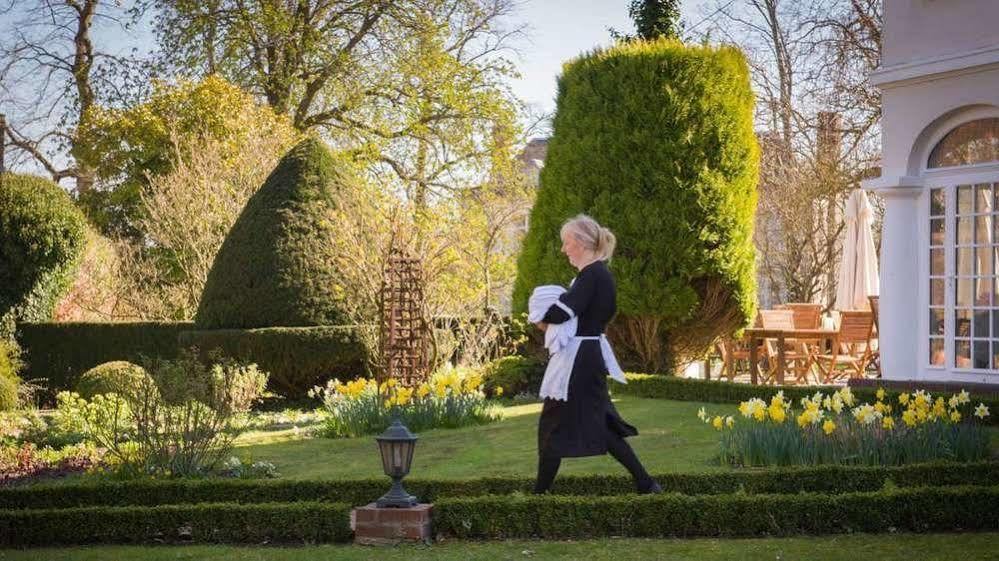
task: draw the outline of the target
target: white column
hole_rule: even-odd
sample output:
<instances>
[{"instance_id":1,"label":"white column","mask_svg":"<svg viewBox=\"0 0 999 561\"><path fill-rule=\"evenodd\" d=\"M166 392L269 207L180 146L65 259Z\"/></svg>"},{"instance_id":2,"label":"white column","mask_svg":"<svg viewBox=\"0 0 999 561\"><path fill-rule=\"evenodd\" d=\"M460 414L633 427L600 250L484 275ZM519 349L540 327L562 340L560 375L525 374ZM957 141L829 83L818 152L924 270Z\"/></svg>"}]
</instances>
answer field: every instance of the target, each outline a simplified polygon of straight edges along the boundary
<instances>
[{"instance_id":1,"label":"white column","mask_svg":"<svg viewBox=\"0 0 999 561\"><path fill-rule=\"evenodd\" d=\"M880 265L879 338L883 378L910 380L920 378L920 366L924 361L920 360L920 313L926 313L918 298L920 283L925 283L918 266L920 253L919 227L918 197L923 189L900 186L878 189L878 194L885 198L885 213L882 230Z\"/></svg>"}]
</instances>

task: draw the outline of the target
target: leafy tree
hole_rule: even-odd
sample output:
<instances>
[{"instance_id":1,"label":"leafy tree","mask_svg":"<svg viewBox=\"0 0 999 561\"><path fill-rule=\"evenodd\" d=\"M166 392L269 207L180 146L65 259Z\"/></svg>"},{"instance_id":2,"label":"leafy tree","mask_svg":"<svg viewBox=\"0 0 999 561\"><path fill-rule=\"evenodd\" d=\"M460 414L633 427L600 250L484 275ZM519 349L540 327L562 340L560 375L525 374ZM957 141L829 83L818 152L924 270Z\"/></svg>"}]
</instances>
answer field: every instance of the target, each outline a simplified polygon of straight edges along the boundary
<instances>
[{"instance_id":1,"label":"leafy tree","mask_svg":"<svg viewBox=\"0 0 999 561\"><path fill-rule=\"evenodd\" d=\"M424 209L430 197L476 183L467 177L485 173L494 147L489 142L493 128L512 125L517 107L505 83L516 72L503 54L520 29L510 29L502 24L514 7L512 0L307 0L288 4L264 0L213 0L209 2L144 2L143 7L156 11L159 42L166 64L183 72L198 75L215 72L262 99L279 114L286 115L299 131L318 130L338 149L357 150L367 157L372 175L379 183L399 189Z\"/></svg>"},{"instance_id":2,"label":"leafy tree","mask_svg":"<svg viewBox=\"0 0 999 561\"><path fill-rule=\"evenodd\" d=\"M629 9L629 15L635 23L636 31L639 38L647 40L663 37L673 39L679 39L681 27L679 20L680 14L680 0L632 0Z\"/></svg>"},{"instance_id":3,"label":"leafy tree","mask_svg":"<svg viewBox=\"0 0 999 561\"><path fill-rule=\"evenodd\" d=\"M143 103L122 109L112 109L96 106L87 113L78 134L84 140L75 155L93 169L104 188L80 194L80 201L92 220L104 234L138 239L146 235L141 222L146 216L142 204L142 198L156 195L150 187L153 178L170 173L182 159L189 159L203 143L213 142L220 151L221 164L229 166L261 139L275 139L286 147L295 140L297 133L286 118L277 114L268 107L257 104L252 96L218 76L210 76L200 81L183 80L173 85L158 81L150 98Z\"/></svg>"},{"instance_id":4,"label":"leafy tree","mask_svg":"<svg viewBox=\"0 0 999 561\"><path fill-rule=\"evenodd\" d=\"M632 0L629 6L629 15L634 22L636 30L636 36L622 34L612 29L610 34L617 39L627 41L636 39L651 40L665 37L676 40L681 40L680 33L683 27L680 21L680 0Z\"/></svg>"}]
</instances>

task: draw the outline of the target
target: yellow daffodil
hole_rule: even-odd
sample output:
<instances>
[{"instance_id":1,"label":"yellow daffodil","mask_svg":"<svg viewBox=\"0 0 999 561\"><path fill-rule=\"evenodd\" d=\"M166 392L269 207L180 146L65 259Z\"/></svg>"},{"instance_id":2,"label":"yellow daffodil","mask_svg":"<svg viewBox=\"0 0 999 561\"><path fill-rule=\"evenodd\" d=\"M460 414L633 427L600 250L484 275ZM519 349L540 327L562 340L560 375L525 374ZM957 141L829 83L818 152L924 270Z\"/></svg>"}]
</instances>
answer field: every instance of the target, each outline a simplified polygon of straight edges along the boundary
<instances>
[{"instance_id":1,"label":"yellow daffodil","mask_svg":"<svg viewBox=\"0 0 999 561\"><path fill-rule=\"evenodd\" d=\"M958 395L954 395L948 400L947 404L950 409L955 409L961 404L960 399Z\"/></svg>"},{"instance_id":2,"label":"yellow daffodil","mask_svg":"<svg viewBox=\"0 0 999 561\"><path fill-rule=\"evenodd\" d=\"M893 417L887 416L882 419L882 427L887 430L891 430L894 428L895 424Z\"/></svg>"},{"instance_id":3,"label":"yellow daffodil","mask_svg":"<svg viewBox=\"0 0 999 561\"><path fill-rule=\"evenodd\" d=\"M427 396L431 391L430 387L426 383L421 384L417 391L417 395L419 398L423 398Z\"/></svg>"},{"instance_id":4,"label":"yellow daffodil","mask_svg":"<svg viewBox=\"0 0 999 561\"><path fill-rule=\"evenodd\" d=\"M726 416L726 426L730 429L734 427L735 421L735 420L732 416L728 416L727 418Z\"/></svg>"},{"instance_id":5,"label":"yellow daffodil","mask_svg":"<svg viewBox=\"0 0 999 561\"><path fill-rule=\"evenodd\" d=\"M917 423L916 414L913 409L909 409L902 413L902 419L905 424L910 427L914 427Z\"/></svg>"},{"instance_id":6,"label":"yellow daffodil","mask_svg":"<svg viewBox=\"0 0 999 561\"><path fill-rule=\"evenodd\" d=\"M698 411L697 415L700 420L705 421L707 420L707 416L706 411L704 407L701 407Z\"/></svg>"},{"instance_id":7,"label":"yellow daffodil","mask_svg":"<svg viewBox=\"0 0 999 561\"><path fill-rule=\"evenodd\" d=\"M910 395L907 393L902 392L898 397L898 400L900 404L905 405L909 403Z\"/></svg>"},{"instance_id":8,"label":"yellow daffodil","mask_svg":"<svg viewBox=\"0 0 999 561\"><path fill-rule=\"evenodd\" d=\"M884 389L879 387L876 393L876 396L879 401L884 400L886 393Z\"/></svg>"},{"instance_id":9,"label":"yellow daffodil","mask_svg":"<svg viewBox=\"0 0 999 561\"><path fill-rule=\"evenodd\" d=\"M830 419L825 421L825 423L821 426L826 435L831 434L836 428L836 424Z\"/></svg>"},{"instance_id":10,"label":"yellow daffodil","mask_svg":"<svg viewBox=\"0 0 999 561\"><path fill-rule=\"evenodd\" d=\"M722 430L723 426L723 421L722 417L718 416L715 416L712 422L712 426L718 430Z\"/></svg>"},{"instance_id":11,"label":"yellow daffodil","mask_svg":"<svg viewBox=\"0 0 999 561\"><path fill-rule=\"evenodd\" d=\"M982 419L990 415L988 407L981 403L974 409L974 415Z\"/></svg>"},{"instance_id":12,"label":"yellow daffodil","mask_svg":"<svg viewBox=\"0 0 999 561\"><path fill-rule=\"evenodd\" d=\"M501 386L496 387L496 388L494 393L496 397L499 397L503 395L504 391L503 387Z\"/></svg>"},{"instance_id":13,"label":"yellow daffodil","mask_svg":"<svg viewBox=\"0 0 999 561\"><path fill-rule=\"evenodd\" d=\"M960 393L958 395L959 400L961 404L966 404L970 402L970 395L967 391L962 389Z\"/></svg>"},{"instance_id":14,"label":"yellow daffodil","mask_svg":"<svg viewBox=\"0 0 999 561\"><path fill-rule=\"evenodd\" d=\"M952 410L950 413L950 419L953 423L957 423L960 422L961 418L961 414L956 410Z\"/></svg>"},{"instance_id":15,"label":"yellow daffodil","mask_svg":"<svg viewBox=\"0 0 999 561\"><path fill-rule=\"evenodd\" d=\"M768 413L770 417L774 422L778 424L782 424L786 418L785 408L780 403L776 403L771 405L768 409Z\"/></svg>"}]
</instances>

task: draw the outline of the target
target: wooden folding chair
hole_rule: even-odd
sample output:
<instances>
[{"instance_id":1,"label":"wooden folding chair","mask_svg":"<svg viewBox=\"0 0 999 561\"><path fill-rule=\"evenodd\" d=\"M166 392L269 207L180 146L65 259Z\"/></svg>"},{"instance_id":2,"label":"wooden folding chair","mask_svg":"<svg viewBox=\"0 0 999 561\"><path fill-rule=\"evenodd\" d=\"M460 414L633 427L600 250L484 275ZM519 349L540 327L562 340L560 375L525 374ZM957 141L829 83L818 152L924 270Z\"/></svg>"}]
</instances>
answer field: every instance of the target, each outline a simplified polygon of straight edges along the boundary
<instances>
[{"instance_id":1,"label":"wooden folding chair","mask_svg":"<svg viewBox=\"0 0 999 561\"><path fill-rule=\"evenodd\" d=\"M870 306L874 324L874 330L876 335L872 337L872 342L878 340L880 332L879 321L879 296L868 296ZM869 366L875 372L877 377L881 379L882 375L880 360L880 346L878 343L878 348L872 350Z\"/></svg>"},{"instance_id":2,"label":"wooden folding chair","mask_svg":"<svg viewBox=\"0 0 999 561\"><path fill-rule=\"evenodd\" d=\"M787 371L792 373L797 381L807 381L807 375L812 366L811 354L803 343L795 339L785 339L785 363ZM779 309L777 310L760 310L759 317L761 327L765 329L784 330L795 330L794 311L790 309ZM777 370L779 366L779 352L777 339L767 338L764 343L764 355L767 361L767 368L762 377L762 383L777 382Z\"/></svg>"},{"instance_id":3,"label":"wooden folding chair","mask_svg":"<svg viewBox=\"0 0 999 561\"><path fill-rule=\"evenodd\" d=\"M716 347L721 358L723 365L721 373L721 377L727 378L730 381L735 381L736 376L742 373L749 374L750 368L750 349L748 343L744 340L732 338L724 338L718 341ZM762 345L758 349L757 356L761 358L765 355Z\"/></svg>"},{"instance_id":4,"label":"wooden folding chair","mask_svg":"<svg viewBox=\"0 0 999 561\"><path fill-rule=\"evenodd\" d=\"M830 382L847 374L851 378L862 378L872 355L873 314L869 311L840 311L840 323L838 332L834 339L831 353L813 356L815 362L823 376L825 382Z\"/></svg>"}]
</instances>

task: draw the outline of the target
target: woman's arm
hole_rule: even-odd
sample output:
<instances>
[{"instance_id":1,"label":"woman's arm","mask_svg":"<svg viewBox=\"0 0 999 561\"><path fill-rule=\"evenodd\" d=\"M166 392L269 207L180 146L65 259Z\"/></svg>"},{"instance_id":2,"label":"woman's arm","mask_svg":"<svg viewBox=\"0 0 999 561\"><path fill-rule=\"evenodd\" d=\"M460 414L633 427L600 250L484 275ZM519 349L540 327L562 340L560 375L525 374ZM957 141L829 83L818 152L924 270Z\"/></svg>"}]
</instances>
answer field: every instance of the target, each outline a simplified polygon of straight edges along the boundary
<instances>
[{"instance_id":1,"label":"woman's arm","mask_svg":"<svg viewBox=\"0 0 999 561\"><path fill-rule=\"evenodd\" d=\"M559 300L563 305L571 310L571 314L557 304L553 304L542 319L543 324L559 324L585 313L594 295L596 282L591 270L580 272L568 291L559 296Z\"/></svg>"}]
</instances>

